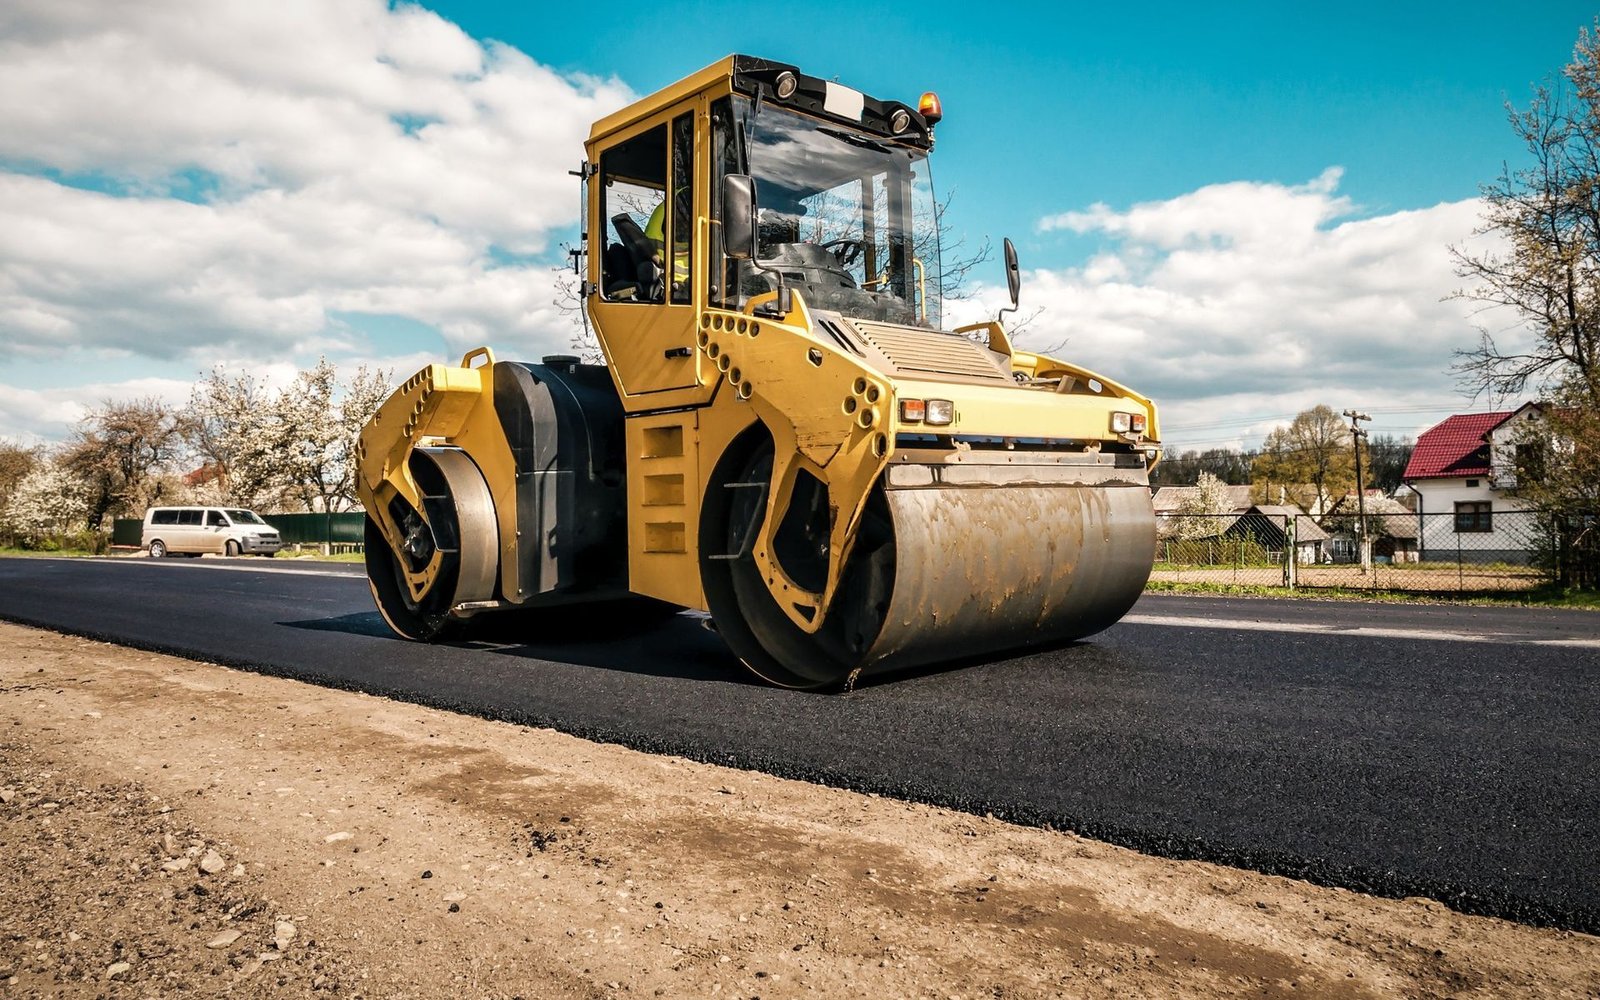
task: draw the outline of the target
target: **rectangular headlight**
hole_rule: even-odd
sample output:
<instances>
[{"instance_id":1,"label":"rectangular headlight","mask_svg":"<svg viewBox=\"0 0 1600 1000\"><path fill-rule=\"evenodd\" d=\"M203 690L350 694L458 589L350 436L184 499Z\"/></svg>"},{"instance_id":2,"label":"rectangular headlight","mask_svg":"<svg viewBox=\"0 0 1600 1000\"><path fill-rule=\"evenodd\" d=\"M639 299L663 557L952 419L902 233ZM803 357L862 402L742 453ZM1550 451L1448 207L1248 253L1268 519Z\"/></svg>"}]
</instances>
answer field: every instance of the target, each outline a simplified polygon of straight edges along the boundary
<instances>
[{"instance_id":1,"label":"rectangular headlight","mask_svg":"<svg viewBox=\"0 0 1600 1000\"><path fill-rule=\"evenodd\" d=\"M930 399L926 401L926 423L930 425L950 425L953 421L954 408L952 400Z\"/></svg>"},{"instance_id":2,"label":"rectangular headlight","mask_svg":"<svg viewBox=\"0 0 1600 1000\"><path fill-rule=\"evenodd\" d=\"M1126 433L1130 431L1131 425L1132 415L1124 412L1113 412L1111 415L1111 430L1115 433Z\"/></svg>"}]
</instances>

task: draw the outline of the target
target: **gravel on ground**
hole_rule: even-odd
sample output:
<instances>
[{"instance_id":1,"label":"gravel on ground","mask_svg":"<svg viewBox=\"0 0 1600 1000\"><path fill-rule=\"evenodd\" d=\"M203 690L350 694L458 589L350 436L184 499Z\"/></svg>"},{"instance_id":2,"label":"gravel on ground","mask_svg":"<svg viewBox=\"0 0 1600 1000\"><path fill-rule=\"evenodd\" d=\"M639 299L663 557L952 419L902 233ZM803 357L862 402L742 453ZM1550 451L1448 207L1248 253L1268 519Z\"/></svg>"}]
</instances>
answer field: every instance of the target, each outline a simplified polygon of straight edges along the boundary
<instances>
[{"instance_id":1,"label":"gravel on ground","mask_svg":"<svg viewBox=\"0 0 1600 1000\"><path fill-rule=\"evenodd\" d=\"M0 623L0 997L743 997L870 997L1600 997L1600 938L1462 915L1428 899L1387 900L1201 863L1163 860L1054 831L588 742L575 738Z\"/></svg>"}]
</instances>

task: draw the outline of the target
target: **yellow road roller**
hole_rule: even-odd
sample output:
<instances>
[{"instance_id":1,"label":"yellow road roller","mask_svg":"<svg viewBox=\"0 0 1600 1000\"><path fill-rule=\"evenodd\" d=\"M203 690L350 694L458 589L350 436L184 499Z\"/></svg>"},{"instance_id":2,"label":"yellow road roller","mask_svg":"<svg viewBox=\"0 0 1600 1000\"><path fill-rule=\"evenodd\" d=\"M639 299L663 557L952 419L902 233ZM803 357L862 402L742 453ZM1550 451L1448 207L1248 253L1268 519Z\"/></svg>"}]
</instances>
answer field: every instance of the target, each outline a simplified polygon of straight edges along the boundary
<instances>
[{"instance_id":1,"label":"yellow road roller","mask_svg":"<svg viewBox=\"0 0 1600 1000\"><path fill-rule=\"evenodd\" d=\"M1156 532L1147 475L1161 454L1156 411L1150 400L1103 376L1055 358L1015 349L1000 320L943 328L938 215L929 165L941 104L931 92L913 104L877 99L784 63L733 55L594 124L580 169L583 240L574 251L583 315L605 364L556 355L537 362L498 361L487 346L413 374L372 417L359 438L359 491L367 512L366 569L378 608L396 634L424 642L453 636L486 617L638 597L701 611L741 661L771 684L804 689L847 689L866 676L1083 637L1113 625L1137 599L1153 565ZM1015 309L1020 277L1015 250L1006 240L1005 266Z\"/></svg>"}]
</instances>

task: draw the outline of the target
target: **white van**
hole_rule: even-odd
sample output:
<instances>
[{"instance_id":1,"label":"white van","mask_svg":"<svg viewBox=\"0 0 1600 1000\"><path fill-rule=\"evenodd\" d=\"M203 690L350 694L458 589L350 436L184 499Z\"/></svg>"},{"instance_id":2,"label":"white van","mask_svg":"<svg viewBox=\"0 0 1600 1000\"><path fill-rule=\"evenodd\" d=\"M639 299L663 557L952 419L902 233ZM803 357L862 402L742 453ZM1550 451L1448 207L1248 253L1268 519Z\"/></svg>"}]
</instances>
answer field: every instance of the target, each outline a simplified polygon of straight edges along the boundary
<instances>
[{"instance_id":1,"label":"white van","mask_svg":"<svg viewBox=\"0 0 1600 1000\"><path fill-rule=\"evenodd\" d=\"M155 507L148 509L144 519L141 544L154 559L178 554L195 557L207 552L231 556L243 554L272 556L282 547L279 531L266 524L255 512L242 509L199 507Z\"/></svg>"}]
</instances>

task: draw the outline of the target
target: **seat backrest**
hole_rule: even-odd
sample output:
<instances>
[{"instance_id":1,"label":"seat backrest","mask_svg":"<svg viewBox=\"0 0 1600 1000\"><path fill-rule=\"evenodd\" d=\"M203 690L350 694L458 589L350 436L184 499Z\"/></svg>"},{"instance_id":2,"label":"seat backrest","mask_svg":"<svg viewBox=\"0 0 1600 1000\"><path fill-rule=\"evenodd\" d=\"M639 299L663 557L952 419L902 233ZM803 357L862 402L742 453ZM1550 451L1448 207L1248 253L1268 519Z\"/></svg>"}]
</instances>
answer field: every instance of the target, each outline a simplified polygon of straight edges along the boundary
<instances>
[{"instance_id":1,"label":"seat backrest","mask_svg":"<svg viewBox=\"0 0 1600 1000\"><path fill-rule=\"evenodd\" d=\"M654 244L644 233L635 221L627 213L620 213L612 218L612 223L621 241L628 249L636 264L652 260L656 251Z\"/></svg>"}]
</instances>

